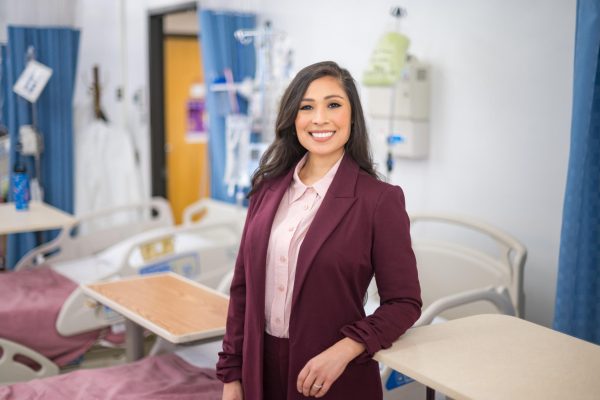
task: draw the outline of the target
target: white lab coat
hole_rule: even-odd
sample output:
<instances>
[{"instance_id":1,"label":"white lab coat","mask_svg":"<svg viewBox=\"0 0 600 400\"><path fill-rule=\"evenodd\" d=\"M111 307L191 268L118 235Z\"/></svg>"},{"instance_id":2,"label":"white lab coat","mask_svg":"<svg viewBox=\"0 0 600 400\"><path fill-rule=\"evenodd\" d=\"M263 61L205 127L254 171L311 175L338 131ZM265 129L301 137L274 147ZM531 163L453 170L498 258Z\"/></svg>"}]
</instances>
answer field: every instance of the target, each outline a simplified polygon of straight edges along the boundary
<instances>
[{"instance_id":1,"label":"white lab coat","mask_svg":"<svg viewBox=\"0 0 600 400\"><path fill-rule=\"evenodd\" d=\"M127 131L100 120L94 120L77 133L76 139L75 210L78 216L103 209L142 201L143 197L141 176L136 159L131 137ZM136 216L130 216L122 215L110 221L104 221L94 224L94 228L102 228L118 223L123 223Z\"/></svg>"}]
</instances>

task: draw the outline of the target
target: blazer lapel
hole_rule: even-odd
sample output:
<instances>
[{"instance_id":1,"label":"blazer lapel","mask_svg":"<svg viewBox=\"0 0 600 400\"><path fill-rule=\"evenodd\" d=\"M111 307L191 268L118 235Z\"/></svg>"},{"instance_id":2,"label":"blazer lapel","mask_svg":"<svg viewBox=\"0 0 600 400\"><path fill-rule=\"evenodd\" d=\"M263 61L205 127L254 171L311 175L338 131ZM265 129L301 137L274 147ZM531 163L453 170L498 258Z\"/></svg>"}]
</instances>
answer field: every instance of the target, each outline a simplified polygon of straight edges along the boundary
<instances>
[{"instance_id":1,"label":"blazer lapel","mask_svg":"<svg viewBox=\"0 0 600 400\"><path fill-rule=\"evenodd\" d=\"M298 256L292 301L292 310L293 310L304 281L316 255L320 248L353 205L356 200L355 193L355 188L359 167L349 155L345 154L343 159L322 203L318 210L302 244Z\"/></svg>"},{"instance_id":2,"label":"blazer lapel","mask_svg":"<svg viewBox=\"0 0 600 400\"><path fill-rule=\"evenodd\" d=\"M262 314L257 314L264 316L265 298L264 299L266 275L266 258L272 225L281 200L293 177L293 167L290 172L277 179L272 182L267 183L263 199L257 210L257 214L253 220L253 232L251 244L252 251L250 256L252 261L253 271L250 276L253 281L253 286L258 289L254 292L259 296L255 299L257 308Z\"/></svg>"}]
</instances>

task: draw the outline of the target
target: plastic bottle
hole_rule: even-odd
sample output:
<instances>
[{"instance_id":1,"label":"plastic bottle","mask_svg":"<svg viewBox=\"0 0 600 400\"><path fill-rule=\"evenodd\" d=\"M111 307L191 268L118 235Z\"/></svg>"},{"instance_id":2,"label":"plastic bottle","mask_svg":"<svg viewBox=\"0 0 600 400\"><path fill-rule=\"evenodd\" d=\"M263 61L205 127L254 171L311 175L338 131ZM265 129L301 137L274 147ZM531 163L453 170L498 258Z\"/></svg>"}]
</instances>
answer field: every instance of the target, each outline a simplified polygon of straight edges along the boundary
<instances>
[{"instance_id":1,"label":"plastic bottle","mask_svg":"<svg viewBox=\"0 0 600 400\"><path fill-rule=\"evenodd\" d=\"M29 209L30 194L29 179L26 169L24 165L17 161L15 164L12 177L12 189L13 199L17 211L25 211Z\"/></svg>"}]
</instances>

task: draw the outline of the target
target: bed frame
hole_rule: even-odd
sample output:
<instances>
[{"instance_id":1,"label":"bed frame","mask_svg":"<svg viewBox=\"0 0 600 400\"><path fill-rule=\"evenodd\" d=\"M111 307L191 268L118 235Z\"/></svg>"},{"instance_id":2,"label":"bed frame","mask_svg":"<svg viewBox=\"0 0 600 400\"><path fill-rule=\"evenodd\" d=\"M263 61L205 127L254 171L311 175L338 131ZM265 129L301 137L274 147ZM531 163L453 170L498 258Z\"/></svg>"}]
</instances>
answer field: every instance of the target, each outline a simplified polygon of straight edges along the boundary
<instances>
[{"instance_id":1,"label":"bed frame","mask_svg":"<svg viewBox=\"0 0 600 400\"><path fill-rule=\"evenodd\" d=\"M142 232L163 227L173 226L174 222L172 213L169 203L164 198L156 197L146 202L131 204L103 210L91 213L78 217L73 225L61 229L57 237L49 242L31 250L24 255L15 266L15 270L35 267L49 261L57 262L71 260L95 254L117 243Z\"/></svg>"},{"instance_id":2,"label":"bed frame","mask_svg":"<svg viewBox=\"0 0 600 400\"><path fill-rule=\"evenodd\" d=\"M138 240L131 243L129 247L123 254L118 272L105 275L98 280L110 280L140 274L156 272L171 271L211 287L216 287L223 277L233 268L241 234L238 229L238 224L234 222L220 222L214 221L186 226L180 226L162 230L153 235L145 235ZM56 324L57 331L62 335L68 336L102 328L121 322L122 318L104 307L89 300L80 288L76 288L66 300L59 313ZM212 244L205 248L191 249L178 249L169 245L182 235L193 237L210 237ZM140 249L149 247L160 247L157 257L143 261L138 264L132 263L134 254L140 253ZM210 268L204 268L205 260L209 260Z\"/></svg>"},{"instance_id":3,"label":"bed frame","mask_svg":"<svg viewBox=\"0 0 600 400\"><path fill-rule=\"evenodd\" d=\"M420 213L410 215L413 247L416 256L423 301L423 312L415 327L445 320L485 313L500 313L524 318L523 271L527 253L526 248L512 236L488 224L464 216L430 213ZM424 399L425 387L418 383L411 383L395 388L388 388L394 386L389 380L398 378L390 368L386 367L382 369L382 381L384 385L384 400L408 399ZM373 300L378 301L376 288L371 288L370 295Z\"/></svg>"}]
</instances>

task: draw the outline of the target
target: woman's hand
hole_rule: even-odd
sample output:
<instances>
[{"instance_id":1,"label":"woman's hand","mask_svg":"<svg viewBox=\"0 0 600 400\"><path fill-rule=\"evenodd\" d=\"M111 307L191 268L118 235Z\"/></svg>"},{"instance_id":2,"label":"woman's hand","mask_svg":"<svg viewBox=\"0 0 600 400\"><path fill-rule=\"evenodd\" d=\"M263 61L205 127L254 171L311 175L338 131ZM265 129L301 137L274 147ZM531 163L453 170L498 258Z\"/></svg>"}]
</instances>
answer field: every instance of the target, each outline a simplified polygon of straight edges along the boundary
<instances>
[{"instance_id":1,"label":"woman's hand","mask_svg":"<svg viewBox=\"0 0 600 400\"><path fill-rule=\"evenodd\" d=\"M297 381L297 390L305 396L312 396L319 398L325 395L333 384L346 368L347 364L365 350L364 345L349 338L344 338L326 350L309 360L299 374Z\"/></svg>"},{"instance_id":2,"label":"woman's hand","mask_svg":"<svg viewBox=\"0 0 600 400\"><path fill-rule=\"evenodd\" d=\"M232 382L226 383L224 384L223 391L222 400L243 400L244 397L242 388L241 381L237 380Z\"/></svg>"}]
</instances>

